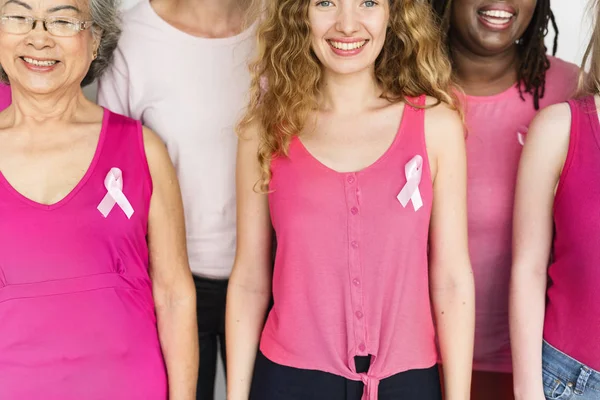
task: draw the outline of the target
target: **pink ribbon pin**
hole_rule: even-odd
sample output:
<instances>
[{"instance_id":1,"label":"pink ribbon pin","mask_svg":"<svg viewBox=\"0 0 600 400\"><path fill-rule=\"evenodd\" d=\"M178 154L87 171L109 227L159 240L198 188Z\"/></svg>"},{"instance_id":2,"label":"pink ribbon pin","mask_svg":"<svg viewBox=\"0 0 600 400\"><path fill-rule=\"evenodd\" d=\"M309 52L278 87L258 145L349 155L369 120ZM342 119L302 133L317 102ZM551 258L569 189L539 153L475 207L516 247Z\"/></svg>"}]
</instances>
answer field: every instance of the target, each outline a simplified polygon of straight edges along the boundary
<instances>
[{"instance_id":1,"label":"pink ribbon pin","mask_svg":"<svg viewBox=\"0 0 600 400\"><path fill-rule=\"evenodd\" d=\"M528 132L528 128L525 126L520 126L517 133L517 139L521 146L524 146L525 142L525 139Z\"/></svg>"},{"instance_id":2,"label":"pink ribbon pin","mask_svg":"<svg viewBox=\"0 0 600 400\"><path fill-rule=\"evenodd\" d=\"M124 212L129 220L134 212L133 208L126 197L123 192L123 184L122 171L118 168L115 167L110 170L105 179L104 183L107 193L97 208L102 214L106 218L116 204L124 211Z\"/></svg>"},{"instance_id":3,"label":"pink ribbon pin","mask_svg":"<svg viewBox=\"0 0 600 400\"><path fill-rule=\"evenodd\" d=\"M407 182L399 193L397 197L403 207L406 207L411 200L413 204L414 210L417 211L423 206L423 203L419 188L421 180L422 174L423 158L419 155L415 155L405 166L405 174Z\"/></svg>"}]
</instances>

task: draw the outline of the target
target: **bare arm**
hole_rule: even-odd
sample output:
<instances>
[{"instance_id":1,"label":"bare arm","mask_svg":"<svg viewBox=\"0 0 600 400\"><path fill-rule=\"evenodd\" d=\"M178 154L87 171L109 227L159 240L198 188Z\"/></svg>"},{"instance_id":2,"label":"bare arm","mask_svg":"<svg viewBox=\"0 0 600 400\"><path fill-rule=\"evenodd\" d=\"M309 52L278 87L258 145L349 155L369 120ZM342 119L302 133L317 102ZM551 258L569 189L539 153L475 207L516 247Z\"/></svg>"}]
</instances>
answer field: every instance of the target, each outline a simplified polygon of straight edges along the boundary
<instances>
[{"instance_id":1,"label":"bare arm","mask_svg":"<svg viewBox=\"0 0 600 400\"><path fill-rule=\"evenodd\" d=\"M179 186L174 170L165 147L158 137L150 130L144 129L144 142L154 188L150 205L148 235L150 258L150 273L157 316L159 337L168 375L169 393L169 400L195 400L199 357L197 329L195 290L187 258L183 209Z\"/></svg>"},{"instance_id":2,"label":"bare arm","mask_svg":"<svg viewBox=\"0 0 600 400\"><path fill-rule=\"evenodd\" d=\"M229 283L227 299L226 326L227 346L228 400L248 400L256 353L265 319L265 315L271 295L272 266L271 261L271 226L267 194L254 192L254 186L261 176L257 158L258 142L255 130L251 127L239 139L237 162L237 248L233 271Z\"/></svg>"},{"instance_id":3,"label":"bare arm","mask_svg":"<svg viewBox=\"0 0 600 400\"><path fill-rule=\"evenodd\" d=\"M549 108L541 112L531 125L523 151L519 168L515 204L513 228L513 261L510 291L510 327L513 358L514 387L517 400L544 400L542 377L542 340L547 279L547 270L553 233L553 205L555 191L568 149L570 125L570 111L568 105L560 104Z\"/></svg>"},{"instance_id":4,"label":"bare arm","mask_svg":"<svg viewBox=\"0 0 600 400\"><path fill-rule=\"evenodd\" d=\"M426 136L434 181L433 190L433 204L430 228L430 289L443 363L445 400L466 400L470 398L470 388L474 334L474 282L468 253L466 203L466 158L463 126L457 114L443 105L426 111Z\"/></svg>"}]
</instances>

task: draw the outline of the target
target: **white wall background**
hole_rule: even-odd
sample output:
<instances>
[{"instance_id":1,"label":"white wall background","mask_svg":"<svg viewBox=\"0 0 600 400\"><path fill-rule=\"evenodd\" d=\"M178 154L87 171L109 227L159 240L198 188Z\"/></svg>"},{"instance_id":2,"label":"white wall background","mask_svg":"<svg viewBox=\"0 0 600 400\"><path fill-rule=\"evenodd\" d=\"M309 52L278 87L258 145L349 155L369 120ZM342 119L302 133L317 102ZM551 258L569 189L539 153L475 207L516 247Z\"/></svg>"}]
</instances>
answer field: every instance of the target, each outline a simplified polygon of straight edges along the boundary
<instances>
[{"instance_id":1,"label":"white wall background","mask_svg":"<svg viewBox=\"0 0 600 400\"><path fill-rule=\"evenodd\" d=\"M574 63L580 65L589 37L591 26L590 12L588 10L588 0L552 0L551 5L560 31L559 36L558 51L557 55L561 58ZM548 49L552 48L553 32L547 40Z\"/></svg>"},{"instance_id":2,"label":"white wall background","mask_svg":"<svg viewBox=\"0 0 600 400\"><path fill-rule=\"evenodd\" d=\"M586 9L588 0L552 0L552 6L560 30L557 56L573 63L580 65L589 35L590 27L589 14ZM215 400L226 400L223 368L219 360L219 371L217 377L217 388ZM96 87L92 85L86 89L86 94L91 98L96 98ZM139 1L147 1L145 0L123 0L123 8L126 9L134 5ZM548 48L551 50L553 35L548 38Z\"/></svg>"}]
</instances>

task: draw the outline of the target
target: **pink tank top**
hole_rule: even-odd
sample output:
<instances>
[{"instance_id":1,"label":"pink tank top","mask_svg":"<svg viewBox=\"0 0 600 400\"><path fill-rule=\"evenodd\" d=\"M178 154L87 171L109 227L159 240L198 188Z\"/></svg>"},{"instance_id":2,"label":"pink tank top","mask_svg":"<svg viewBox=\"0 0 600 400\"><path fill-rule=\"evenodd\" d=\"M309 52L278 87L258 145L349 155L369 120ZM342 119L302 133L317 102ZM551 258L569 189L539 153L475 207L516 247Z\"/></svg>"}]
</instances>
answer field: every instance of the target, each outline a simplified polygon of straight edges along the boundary
<instances>
[{"instance_id":1,"label":"pink tank top","mask_svg":"<svg viewBox=\"0 0 600 400\"><path fill-rule=\"evenodd\" d=\"M0 83L0 111L1 111L8 107L11 103L12 99L11 90L10 86L6 85L7 84Z\"/></svg>"},{"instance_id":2,"label":"pink tank top","mask_svg":"<svg viewBox=\"0 0 600 400\"><path fill-rule=\"evenodd\" d=\"M572 120L569 149L560 179L554 203L554 212L555 234L553 251L554 261L549 268L549 281L544 332L544 338L553 346L591 368L600 371L600 190L600 126L594 98L590 96L579 100L570 101Z\"/></svg>"},{"instance_id":3,"label":"pink tank top","mask_svg":"<svg viewBox=\"0 0 600 400\"><path fill-rule=\"evenodd\" d=\"M508 295L511 265L512 220L515 186L519 159L529 125L536 114L531 94L524 94L524 101L516 86L500 94L484 97L467 96L465 107L467 131L468 197L469 251L475 279L476 299L476 324L473 368L477 370L510 373L512 369L509 332L508 307ZM568 100L576 89L579 67L553 57L549 57L551 66L546 75L545 95L540 101L541 108Z\"/></svg>"},{"instance_id":4,"label":"pink tank top","mask_svg":"<svg viewBox=\"0 0 600 400\"><path fill-rule=\"evenodd\" d=\"M146 239L149 207L152 185L143 145L141 125L137 122L105 110L101 133L93 160L83 178L64 199L52 205L42 205L23 196L0 174L0 399L39 400L89 400L96 399L129 400L134 399L167 400L167 383L164 363L159 342L148 265L149 257ZM115 205L105 217L97 208L107 193L105 179L112 167L122 170L122 191L135 212L129 220L120 205Z\"/></svg>"},{"instance_id":5,"label":"pink tank top","mask_svg":"<svg viewBox=\"0 0 600 400\"><path fill-rule=\"evenodd\" d=\"M427 247L432 198L432 184L424 136L424 111L407 105L396 137L387 151L373 165L354 173L339 173L323 165L309 153L297 137L292 140L288 156L275 159L272 164L271 192L269 198L271 217L278 243L273 279L274 304L263 331L260 348L267 358L281 365L327 372L366 383L363 399L376 400L379 380L406 370L431 367L436 363L437 355L429 292ZM405 167L416 155L423 158L422 176L419 187L423 205L417 212L411 202L404 207L396 197L407 183ZM370 370L362 375L356 372L353 356L372 355ZM424 97L412 100L424 105Z\"/></svg>"}]
</instances>

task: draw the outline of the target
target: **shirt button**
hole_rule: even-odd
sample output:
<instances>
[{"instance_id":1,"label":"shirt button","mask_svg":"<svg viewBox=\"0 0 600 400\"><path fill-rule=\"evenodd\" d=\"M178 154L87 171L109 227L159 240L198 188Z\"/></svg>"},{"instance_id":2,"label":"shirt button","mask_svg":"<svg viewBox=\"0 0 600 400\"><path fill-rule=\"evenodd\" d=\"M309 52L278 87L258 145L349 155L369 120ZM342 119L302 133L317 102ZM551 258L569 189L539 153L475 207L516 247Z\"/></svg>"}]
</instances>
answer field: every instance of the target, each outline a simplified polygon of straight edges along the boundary
<instances>
[{"instance_id":1,"label":"shirt button","mask_svg":"<svg viewBox=\"0 0 600 400\"><path fill-rule=\"evenodd\" d=\"M362 319L363 317L363 313L361 311L357 311L355 314L355 315L358 319Z\"/></svg>"},{"instance_id":2,"label":"shirt button","mask_svg":"<svg viewBox=\"0 0 600 400\"><path fill-rule=\"evenodd\" d=\"M354 176L350 176L352 175L348 176L347 181L350 185L351 184L355 182L355 180Z\"/></svg>"},{"instance_id":3,"label":"shirt button","mask_svg":"<svg viewBox=\"0 0 600 400\"><path fill-rule=\"evenodd\" d=\"M364 343L360 343L358 347L358 348L360 352L364 352L366 349L366 347Z\"/></svg>"},{"instance_id":4,"label":"shirt button","mask_svg":"<svg viewBox=\"0 0 600 400\"><path fill-rule=\"evenodd\" d=\"M353 215L354 215L358 214L358 210L359 211L357 207L352 207L350 210Z\"/></svg>"},{"instance_id":5,"label":"shirt button","mask_svg":"<svg viewBox=\"0 0 600 400\"><path fill-rule=\"evenodd\" d=\"M359 285L360 287L360 281L359 279L355 279L352 281L354 285L358 287Z\"/></svg>"},{"instance_id":6,"label":"shirt button","mask_svg":"<svg viewBox=\"0 0 600 400\"><path fill-rule=\"evenodd\" d=\"M356 241L352 241L351 244L351 246L355 249L359 247L358 244L358 242Z\"/></svg>"}]
</instances>

